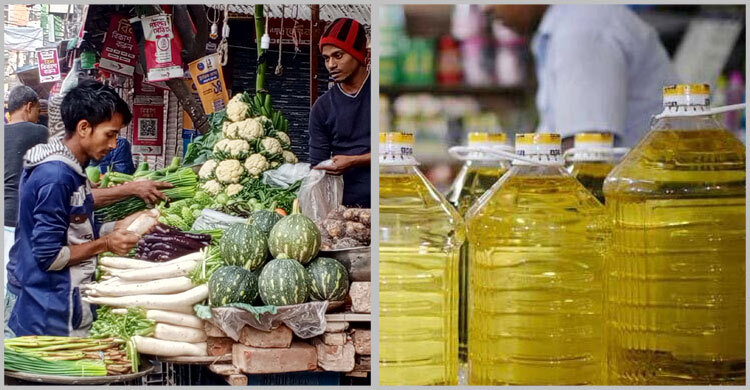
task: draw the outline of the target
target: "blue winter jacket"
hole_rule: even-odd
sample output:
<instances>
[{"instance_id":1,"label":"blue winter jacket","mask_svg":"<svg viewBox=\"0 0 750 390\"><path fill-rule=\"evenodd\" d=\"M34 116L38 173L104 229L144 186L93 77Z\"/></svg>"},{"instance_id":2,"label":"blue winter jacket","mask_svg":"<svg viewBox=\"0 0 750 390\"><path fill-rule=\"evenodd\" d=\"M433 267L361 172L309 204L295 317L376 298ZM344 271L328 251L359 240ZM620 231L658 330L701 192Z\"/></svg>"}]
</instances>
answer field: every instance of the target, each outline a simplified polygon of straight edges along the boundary
<instances>
[{"instance_id":1,"label":"blue winter jacket","mask_svg":"<svg viewBox=\"0 0 750 390\"><path fill-rule=\"evenodd\" d=\"M19 191L19 211L14 243L9 253L8 276L8 288L19 296L10 318L9 326L18 336L31 335L86 336L95 316L95 307L81 301L80 288L82 284L93 282L96 263L96 255L76 265L68 266L71 245L81 244L94 240L114 226L107 224L103 230L93 219L94 204L90 184L81 166L64 143L56 138L45 144L36 145L26 153Z\"/></svg>"}]
</instances>

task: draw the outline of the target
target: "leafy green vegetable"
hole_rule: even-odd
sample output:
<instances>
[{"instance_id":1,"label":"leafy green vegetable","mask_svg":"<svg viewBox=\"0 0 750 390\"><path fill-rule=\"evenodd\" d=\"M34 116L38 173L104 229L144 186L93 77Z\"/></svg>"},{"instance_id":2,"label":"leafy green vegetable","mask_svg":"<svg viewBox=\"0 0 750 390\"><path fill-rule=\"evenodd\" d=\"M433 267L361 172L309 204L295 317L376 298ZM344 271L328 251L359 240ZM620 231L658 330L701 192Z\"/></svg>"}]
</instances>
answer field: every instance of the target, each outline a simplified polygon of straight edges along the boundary
<instances>
[{"instance_id":1,"label":"leafy green vegetable","mask_svg":"<svg viewBox=\"0 0 750 390\"><path fill-rule=\"evenodd\" d=\"M225 110L221 110L209 115L209 123L210 129L206 134L196 137L188 146L183 162L183 166L190 167L202 164L211 158L214 145L222 138L222 124L227 119Z\"/></svg>"}]
</instances>

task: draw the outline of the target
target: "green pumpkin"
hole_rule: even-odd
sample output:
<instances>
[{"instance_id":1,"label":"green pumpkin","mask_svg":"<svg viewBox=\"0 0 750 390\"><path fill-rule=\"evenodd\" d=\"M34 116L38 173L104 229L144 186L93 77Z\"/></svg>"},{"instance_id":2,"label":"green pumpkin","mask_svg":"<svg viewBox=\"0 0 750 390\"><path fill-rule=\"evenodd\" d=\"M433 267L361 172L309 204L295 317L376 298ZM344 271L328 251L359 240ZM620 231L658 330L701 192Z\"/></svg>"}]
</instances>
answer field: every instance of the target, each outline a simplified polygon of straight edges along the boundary
<instances>
[{"instance_id":1,"label":"green pumpkin","mask_svg":"<svg viewBox=\"0 0 750 390\"><path fill-rule=\"evenodd\" d=\"M272 227L268 239L268 247L273 258L286 257L294 259L302 264L306 264L318 254L321 243L321 235L316 224L309 218L300 213L298 200L294 200L293 213L283 218Z\"/></svg>"},{"instance_id":2,"label":"green pumpkin","mask_svg":"<svg viewBox=\"0 0 750 390\"><path fill-rule=\"evenodd\" d=\"M221 256L226 264L231 265L241 266L249 270L254 270L260 268L268 257L267 245L267 239L265 234L254 226L244 223L235 223L228 228L223 234L219 245Z\"/></svg>"},{"instance_id":3,"label":"green pumpkin","mask_svg":"<svg viewBox=\"0 0 750 390\"><path fill-rule=\"evenodd\" d=\"M268 210L257 210L252 213L248 219L248 223L254 226L263 232L267 237L272 229L283 217L282 215L276 212Z\"/></svg>"},{"instance_id":4,"label":"green pumpkin","mask_svg":"<svg viewBox=\"0 0 750 390\"><path fill-rule=\"evenodd\" d=\"M260 295L263 301L267 305L284 306L289 305L300 304L306 302L308 297L308 284L309 282L306 270L299 262L293 259L275 259L266 264L260 274L258 281Z\"/></svg>"},{"instance_id":5,"label":"green pumpkin","mask_svg":"<svg viewBox=\"0 0 750 390\"><path fill-rule=\"evenodd\" d=\"M332 258L320 257L309 263L306 269L310 283L310 297L314 300L323 300L338 301L342 300L346 297L349 287L349 276L345 267L338 261Z\"/></svg>"},{"instance_id":6,"label":"green pumpkin","mask_svg":"<svg viewBox=\"0 0 750 390\"><path fill-rule=\"evenodd\" d=\"M214 272L209 279L208 285L209 289L209 302L211 306L216 307L224 306L230 303L241 303L252 304L257 298L259 294L258 287L258 278L256 274L244 268L230 265L221 267Z\"/></svg>"}]
</instances>

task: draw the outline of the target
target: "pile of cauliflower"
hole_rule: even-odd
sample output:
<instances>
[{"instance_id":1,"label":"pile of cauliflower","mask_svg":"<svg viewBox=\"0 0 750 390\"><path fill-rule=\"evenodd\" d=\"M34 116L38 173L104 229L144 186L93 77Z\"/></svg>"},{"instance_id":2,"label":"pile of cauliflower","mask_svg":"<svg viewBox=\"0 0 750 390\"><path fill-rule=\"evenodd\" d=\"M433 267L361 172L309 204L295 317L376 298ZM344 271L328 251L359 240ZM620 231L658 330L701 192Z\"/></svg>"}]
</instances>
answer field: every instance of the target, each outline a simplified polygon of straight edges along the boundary
<instances>
[{"instance_id":1,"label":"pile of cauliflower","mask_svg":"<svg viewBox=\"0 0 750 390\"><path fill-rule=\"evenodd\" d=\"M264 116L252 117L251 110L248 104L242 101L241 94L237 94L229 102L226 109L227 117L222 126L222 138L216 142L213 151L213 158L205 162L199 171L199 177L202 189L210 195L215 196L223 193L230 197L238 196L243 187L240 182L249 177L258 179L265 170L274 169L285 163L298 163L298 158L290 151L291 144L289 136L285 132L274 129L272 121Z\"/></svg>"}]
</instances>

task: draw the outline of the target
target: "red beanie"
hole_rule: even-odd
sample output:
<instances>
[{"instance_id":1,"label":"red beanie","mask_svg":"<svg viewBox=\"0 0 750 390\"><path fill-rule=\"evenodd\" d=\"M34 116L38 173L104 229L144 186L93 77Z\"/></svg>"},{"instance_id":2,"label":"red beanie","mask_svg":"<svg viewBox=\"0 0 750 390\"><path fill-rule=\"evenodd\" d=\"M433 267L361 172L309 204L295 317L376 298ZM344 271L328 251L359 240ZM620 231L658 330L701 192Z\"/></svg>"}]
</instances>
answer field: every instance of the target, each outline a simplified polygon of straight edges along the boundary
<instances>
[{"instance_id":1,"label":"red beanie","mask_svg":"<svg viewBox=\"0 0 750 390\"><path fill-rule=\"evenodd\" d=\"M321 50L324 45L329 44L337 47L343 50L357 59L360 63L365 64L367 45L367 40L365 28L360 23L353 19L347 18L340 18L335 20L332 24L327 27L320 40L319 47Z\"/></svg>"}]
</instances>

